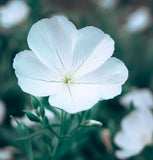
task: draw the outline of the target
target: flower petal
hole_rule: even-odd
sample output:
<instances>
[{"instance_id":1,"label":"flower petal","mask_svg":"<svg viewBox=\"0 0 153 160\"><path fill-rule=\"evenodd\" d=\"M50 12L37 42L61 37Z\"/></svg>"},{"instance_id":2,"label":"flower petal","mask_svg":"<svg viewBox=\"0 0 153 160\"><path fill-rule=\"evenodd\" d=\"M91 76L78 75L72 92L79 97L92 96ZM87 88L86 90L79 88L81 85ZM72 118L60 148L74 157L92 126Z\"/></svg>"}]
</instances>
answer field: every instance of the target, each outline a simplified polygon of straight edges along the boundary
<instances>
[{"instance_id":1,"label":"flower petal","mask_svg":"<svg viewBox=\"0 0 153 160\"><path fill-rule=\"evenodd\" d=\"M134 150L141 147L142 148L143 146L140 142L139 144L139 140L138 138L133 136L134 135L129 134L129 133L131 130L129 132L121 131L116 134L114 140L115 144L121 148L126 150L130 150L130 149Z\"/></svg>"},{"instance_id":2,"label":"flower petal","mask_svg":"<svg viewBox=\"0 0 153 160\"><path fill-rule=\"evenodd\" d=\"M146 109L153 108L153 95L151 91L149 89L145 88L140 89L136 88L133 88L129 93L121 97L123 98L120 99L120 103L124 106L128 108L129 106L130 108L130 104L132 103L135 105L133 106L141 109Z\"/></svg>"},{"instance_id":3,"label":"flower petal","mask_svg":"<svg viewBox=\"0 0 153 160\"><path fill-rule=\"evenodd\" d=\"M109 58L106 62L97 69L91 72L86 74L82 77L80 77L77 81L77 83L81 83L98 84L106 85L123 84L127 79L128 75L128 71L126 67L123 62L116 58Z\"/></svg>"},{"instance_id":4,"label":"flower petal","mask_svg":"<svg viewBox=\"0 0 153 160\"><path fill-rule=\"evenodd\" d=\"M21 76L22 77L18 76L18 83L21 88L23 91L35 96L42 97L52 95L59 93L61 93L63 91L64 87L62 83L53 82L49 82L38 80L29 79Z\"/></svg>"},{"instance_id":5,"label":"flower petal","mask_svg":"<svg viewBox=\"0 0 153 160\"><path fill-rule=\"evenodd\" d=\"M97 85L97 88L100 96L100 100L104 100L113 98L118 95L121 94L121 89L122 91L121 85Z\"/></svg>"},{"instance_id":6,"label":"flower petal","mask_svg":"<svg viewBox=\"0 0 153 160\"><path fill-rule=\"evenodd\" d=\"M134 111L128 115L122 120L122 124L121 124L124 131L129 132L129 134L131 134L134 138L134 136L138 138L139 136L141 139L141 136L146 135L148 137L150 137L152 135L153 127L153 117L150 111L149 110L145 110L139 109Z\"/></svg>"},{"instance_id":7,"label":"flower petal","mask_svg":"<svg viewBox=\"0 0 153 160\"><path fill-rule=\"evenodd\" d=\"M118 132L115 136L114 140L115 144L121 148L121 150L116 151L116 157L118 157L120 159L124 159L135 155L141 152L142 150L145 146L145 145L140 142L138 138L139 137L136 137L130 133L131 131L130 129L128 132L122 131Z\"/></svg>"},{"instance_id":8,"label":"flower petal","mask_svg":"<svg viewBox=\"0 0 153 160\"><path fill-rule=\"evenodd\" d=\"M123 149L123 150L118 151L116 152L116 156L121 159L127 158L137 154L147 145L151 144L152 143L153 119L151 112L148 110L143 110L139 109L134 111L124 118L122 122L122 131L118 132L115 137L114 140L114 141L116 144L117 145Z\"/></svg>"},{"instance_id":9,"label":"flower petal","mask_svg":"<svg viewBox=\"0 0 153 160\"><path fill-rule=\"evenodd\" d=\"M49 97L49 102L51 105L64 110L69 113L74 113L90 109L90 108L98 102L99 98L99 93L96 87L91 85L82 85L80 84L78 85L75 84L69 88L66 88L64 92L60 94L54 95Z\"/></svg>"},{"instance_id":10,"label":"flower petal","mask_svg":"<svg viewBox=\"0 0 153 160\"><path fill-rule=\"evenodd\" d=\"M133 150L119 150L115 152L116 157L120 159L126 159L136 155L140 153L141 151L141 149L133 149L135 150L131 149Z\"/></svg>"},{"instance_id":11,"label":"flower petal","mask_svg":"<svg viewBox=\"0 0 153 160\"><path fill-rule=\"evenodd\" d=\"M48 19L43 19L34 24L31 28L27 39L28 40L28 44L31 49L38 57L42 62L50 68L55 67L60 70L70 66L71 58L71 54L73 47L75 39L75 34L76 36L77 31L76 27L66 18L61 16L55 16L55 17Z\"/></svg>"},{"instance_id":12,"label":"flower petal","mask_svg":"<svg viewBox=\"0 0 153 160\"><path fill-rule=\"evenodd\" d=\"M117 95L120 94L121 90L121 86L114 85L109 86L108 84L107 86L92 84L73 84L70 88L66 88L63 92L63 93L55 95L49 97L49 102L51 105L64 110L67 112L72 113L74 113L82 111L87 110L94 106L99 100L112 98Z\"/></svg>"},{"instance_id":13,"label":"flower petal","mask_svg":"<svg viewBox=\"0 0 153 160\"><path fill-rule=\"evenodd\" d=\"M73 57L73 66L76 66L77 69L76 69L79 74L81 74L89 72L97 68L105 62L108 58L112 56L114 49L114 42L110 36L101 31L101 30L94 27L89 26L79 30L74 50Z\"/></svg>"},{"instance_id":14,"label":"flower petal","mask_svg":"<svg viewBox=\"0 0 153 160\"><path fill-rule=\"evenodd\" d=\"M59 75L55 70L47 68L46 66L41 63L41 62L32 51L25 50L16 55L14 59L13 66L15 70L16 76L19 77L19 76L35 80L50 81L58 81L60 80Z\"/></svg>"},{"instance_id":15,"label":"flower petal","mask_svg":"<svg viewBox=\"0 0 153 160\"><path fill-rule=\"evenodd\" d=\"M64 87L60 81L60 77L57 73L57 72L48 68L39 61L39 60L33 52L25 50L26 51L21 52L18 54L16 56L14 60L13 66L15 70L16 75L18 79L18 83L19 85L22 89L24 91L35 96L47 96L52 94L56 94L62 91Z\"/></svg>"}]
</instances>

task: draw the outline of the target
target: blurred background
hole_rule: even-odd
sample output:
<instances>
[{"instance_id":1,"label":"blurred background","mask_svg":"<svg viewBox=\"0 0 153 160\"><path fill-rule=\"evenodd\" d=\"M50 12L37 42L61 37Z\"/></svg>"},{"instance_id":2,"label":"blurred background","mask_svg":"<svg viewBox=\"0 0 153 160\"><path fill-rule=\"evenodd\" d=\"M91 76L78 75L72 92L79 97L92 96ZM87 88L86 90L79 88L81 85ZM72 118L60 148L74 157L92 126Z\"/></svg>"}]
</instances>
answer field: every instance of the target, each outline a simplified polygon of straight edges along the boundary
<instances>
[{"instance_id":1,"label":"blurred background","mask_svg":"<svg viewBox=\"0 0 153 160\"><path fill-rule=\"evenodd\" d=\"M12 65L14 57L17 53L26 49L29 49L27 43L27 36L30 28L34 23L43 18L50 17L56 15L65 15L76 25L78 29L90 25L98 27L111 36L115 42L115 49L114 56L122 60L126 65L129 71L129 77L126 83L123 87L122 95L123 95L130 91L133 87L153 89L153 9L153 0L0 0L0 103L1 106L0 111L0 119L2 119L0 125L0 153L4 155L0 156L0 160L11 160L15 159L26 160L26 156L15 140L18 136L16 130L11 125L10 120L10 116L19 117L23 115L22 110L26 107L31 107L30 96L22 91L18 85ZM72 149L64 153L61 159L74 160L117 160L114 153L117 148L113 141L114 136L120 128L120 122L123 117L130 112L130 108L126 110L119 102L121 95L111 100L103 101L100 102L93 108L92 115L96 120L103 122L103 127L91 129L86 133L78 135L78 138L76 144L80 147L72 147ZM153 147L147 147L138 155L129 159L131 160L153 160ZM38 160L44 155L41 155L35 158ZM80 143L78 139L83 139ZM45 151L41 153L45 155Z\"/></svg>"}]
</instances>

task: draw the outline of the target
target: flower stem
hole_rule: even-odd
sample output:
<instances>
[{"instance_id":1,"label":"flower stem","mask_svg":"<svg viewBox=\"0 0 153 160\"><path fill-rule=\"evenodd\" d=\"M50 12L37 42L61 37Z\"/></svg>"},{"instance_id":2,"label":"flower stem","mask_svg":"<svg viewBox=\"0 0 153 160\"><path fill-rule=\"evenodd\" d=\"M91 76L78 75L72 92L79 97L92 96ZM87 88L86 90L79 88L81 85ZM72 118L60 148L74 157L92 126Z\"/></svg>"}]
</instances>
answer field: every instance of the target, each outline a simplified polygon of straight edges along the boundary
<instances>
[{"instance_id":1,"label":"flower stem","mask_svg":"<svg viewBox=\"0 0 153 160\"><path fill-rule=\"evenodd\" d=\"M67 127L65 123L67 123L66 118L67 120L67 113L62 110L61 113L61 122L60 127L61 125L60 132L60 136L56 135L58 136L56 136L58 141L52 153L52 155L51 160L57 160L59 156L59 152L64 142L65 143L70 137L74 136L75 133L83 127L85 126L82 125L85 120L86 120L85 113L86 112L84 112L79 115L80 114L76 114L78 121L78 123L76 127L72 130L71 131L67 130ZM66 135L67 134L69 135Z\"/></svg>"},{"instance_id":2,"label":"flower stem","mask_svg":"<svg viewBox=\"0 0 153 160\"><path fill-rule=\"evenodd\" d=\"M56 137L57 138L59 139L60 138L58 134L53 130L51 126L48 126L48 128Z\"/></svg>"},{"instance_id":3,"label":"flower stem","mask_svg":"<svg viewBox=\"0 0 153 160\"><path fill-rule=\"evenodd\" d=\"M60 136L61 138L63 135L63 131L64 119L64 111L62 109L61 116L61 123Z\"/></svg>"},{"instance_id":4,"label":"flower stem","mask_svg":"<svg viewBox=\"0 0 153 160\"><path fill-rule=\"evenodd\" d=\"M58 149L60 148L62 140L63 139L59 138L56 146L52 154L52 156L51 160L56 160Z\"/></svg>"}]
</instances>

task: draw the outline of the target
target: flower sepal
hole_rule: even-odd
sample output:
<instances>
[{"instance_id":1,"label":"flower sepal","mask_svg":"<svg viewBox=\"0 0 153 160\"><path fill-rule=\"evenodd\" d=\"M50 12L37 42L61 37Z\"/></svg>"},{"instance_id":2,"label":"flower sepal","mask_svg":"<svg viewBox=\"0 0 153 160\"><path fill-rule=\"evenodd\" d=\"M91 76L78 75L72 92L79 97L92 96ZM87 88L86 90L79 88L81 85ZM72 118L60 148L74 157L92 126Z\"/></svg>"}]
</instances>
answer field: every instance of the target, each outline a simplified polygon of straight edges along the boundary
<instances>
[{"instance_id":1,"label":"flower sepal","mask_svg":"<svg viewBox=\"0 0 153 160\"><path fill-rule=\"evenodd\" d=\"M32 96L31 97L31 101L33 108L37 109L40 105L40 103L36 97Z\"/></svg>"}]
</instances>

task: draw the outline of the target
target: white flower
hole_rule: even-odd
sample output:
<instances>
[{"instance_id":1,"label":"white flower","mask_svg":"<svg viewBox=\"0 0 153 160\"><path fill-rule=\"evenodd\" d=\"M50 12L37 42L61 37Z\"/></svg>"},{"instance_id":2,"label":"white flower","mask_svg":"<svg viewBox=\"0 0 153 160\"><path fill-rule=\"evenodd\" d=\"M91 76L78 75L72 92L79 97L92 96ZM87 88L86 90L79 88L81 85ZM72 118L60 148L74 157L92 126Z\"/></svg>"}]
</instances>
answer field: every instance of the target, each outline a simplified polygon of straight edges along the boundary
<instances>
[{"instance_id":1,"label":"white flower","mask_svg":"<svg viewBox=\"0 0 153 160\"><path fill-rule=\"evenodd\" d=\"M34 24L31 29L28 36L28 45L32 51L26 50L16 55L13 66L17 77L19 81L18 82L22 90L35 96L49 96L49 103L53 106L58 107L70 113L75 113L81 111L90 109L91 107L101 99L109 99L121 93L121 86L126 80L128 76L128 72L126 66L119 60L115 58L109 58L112 56L114 49L114 42L109 35L106 34L102 31L94 27L90 26L77 30L75 26L66 18L61 16L56 16L49 19L43 19Z\"/></svg>"},{"instance_id":2,"label":"white flower","mask_svg":"<svg viewBox=\"0 0 153 160\"><path fill-rule=\"evenodd\" d=\"M138 154L143 150L145 146L152 144L153 125L153 118L152 113L148 110L137 109L131 113L122 120L121 126L122 130L116 134L114 141L115 141L116 145L120 147L122 149L117 151L116 152L116 157L118 157L120 159L125 159Z\"/></svg>"},{"instance_id":3,"label":"white flower","mask_svg":"<svg viewBox=\"0 0 153 160\"><path fill-rule=\"evenodd\" d=\"M29 127L34 127L32 126L36 125L36 123L32 121L29 120L25 114L23 117L16 117L15 119L19 121L19 122L23 122L25 124ZM45 109L45 114L47 117L50 123L51 123L55 122L56 118L55 120L55 114L49 110L47 109ZM11 126L15 128L18 126L15 120L13 119L11 119ZM35 110L33 108L30 112L34 114L35 114ZM60 114L60 110L56 110L56 112Z\"/></svg>"},{"instance_id":4,"label":"white flower","mask_svg":"<svg viewBox=\"0 0 153 160\"><path fill-rule=\"evenodd\" d=\"M135 32L139 32L147 28L151 23L152 19L151 14L148 8L146 7L141 7L139 8L135 11L130 14L127 19L127 21L125 25L125 29L130 32L134 33Z\"/></svg>"},{"instance_id":5,"label":"white flower","mask_svg":"<svg viewBox=\"0 0 153 160\"><path fill-rule=\"evenodd\" d=\"M126 108L130 107L130 105L132 102L134 106L138 108L146 109L153 108L153 95L151 91L149 89L145 88L141 89L135 88L133 88L130 92L125 95L121 97L120 102L123 106L128 107Z\"/></svg>"},{"instance_id":6,"label":"white flower","mask_svg":"<svg viewBox=\"0 0 153 160\"><path fill-rule=\"evenodd\" d=\"M6 107L4 103L0 100L0 124L1 126L3 122L6 114Z\"/></svg>"},{"instance_id":7,"label":"white flower","mask_svg":"<svg viewBox=\"0 0 153 160\"><path fill-rule=\"evenodd\" d=\"M10 146L6 146L8 147L0 148L0 160L11 160L15 159L13 158L13 154L16 152L17 152L19 151L15 148Z\"/></svg>"},{"instance_id":8,"label":"white flower","mask_svg":"<svg viewBox=\"0 0 153 160\"><path fill-rule=\"evenodd\" d=\"M18 24L23 22L27 17L29 14L30 10L27 4L22 0L11 0L9 3L4 6L0 7L0 26L4 28L9 28L14 26Z\"/></svg>"}]
</instances>

